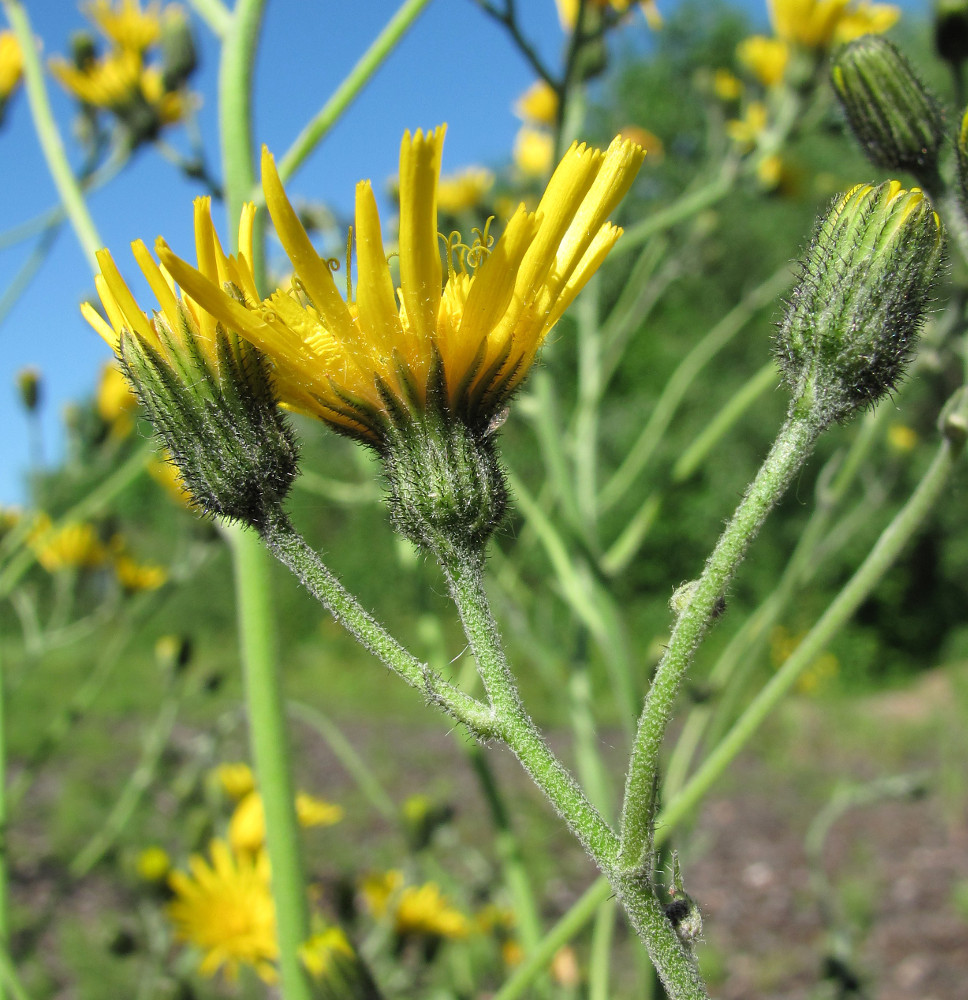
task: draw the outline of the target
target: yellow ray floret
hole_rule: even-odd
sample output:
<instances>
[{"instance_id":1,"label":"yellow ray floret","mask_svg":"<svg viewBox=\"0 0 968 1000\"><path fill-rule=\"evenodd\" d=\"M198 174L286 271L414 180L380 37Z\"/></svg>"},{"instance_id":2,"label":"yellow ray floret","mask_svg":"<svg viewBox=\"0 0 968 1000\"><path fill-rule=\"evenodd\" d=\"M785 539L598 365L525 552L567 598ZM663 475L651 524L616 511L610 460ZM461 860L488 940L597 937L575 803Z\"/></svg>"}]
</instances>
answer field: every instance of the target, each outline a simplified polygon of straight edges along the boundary
<instances>
[{"instance_id":1,"label":"yellow ray floret","mask_svg":"<svg viewBox=\"0 0 968 1000\"><path fill-rule=\"evenodd\" d=\"M236 280L205 261L223 259L219 249L206 250L203 244L216 240L206 204L195 210L199 267L189 266L159 240L158 253L167 271L197 306L265 352L274 365L274 385L282 401L379 446L381 423L389 409L420 410L440 382L447 409L469 421L486 423L524 377L542 341L622 233L607 220L633 181L645 153L636 143L616 139L605 152L575 143L560 162L535 213L519 207L495 244L486 224L469 246L457 234L444 241L444 264L437 224L437 193L445 128L404 135L400 157L399 283L396 287L384 248L378 211L370 182L357 184L355 227L357 279L355 301L343 299L328 261L318 255L286 194L270 153L263 151L262 174L267 206L277 233L295 272L291 290L277 290L262 302L245 288L243 297L230 287Z\"/></svg>"}]
</instances>

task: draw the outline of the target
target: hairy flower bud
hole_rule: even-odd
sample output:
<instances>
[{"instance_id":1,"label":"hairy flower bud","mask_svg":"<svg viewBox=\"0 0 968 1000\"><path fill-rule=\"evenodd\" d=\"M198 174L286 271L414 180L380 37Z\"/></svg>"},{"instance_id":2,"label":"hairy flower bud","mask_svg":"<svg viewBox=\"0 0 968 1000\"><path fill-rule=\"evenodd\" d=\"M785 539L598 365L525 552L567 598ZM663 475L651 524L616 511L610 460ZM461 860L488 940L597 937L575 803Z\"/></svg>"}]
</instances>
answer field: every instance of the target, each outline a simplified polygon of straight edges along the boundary
<instances>
[{"instance_id":1,"label":"hairy flower bud","mask_svg":"<svg viewBox=\"0 0 968 1000\"><path fill-rule=\"evenodd\" d=\"M431 378L426 410L418 416L402 407L390 391L384 394L389 416L383 441L379 448L390 491L389 502L394 527L417 546L437 551L442 543L472 552L480 552L505 515L507 504L507 486L496 455L492 428L476 428L450 416L444 403L444 387L440 378Z\"/></svg>"},{"instance_id":2,"label":"hairy flower bud","mask_svg":"<svg viewBox=\"0 0 968 1000\"><path fill-rule=\"evenodd\" d=\"M894 45L878 35L865 35L841 49L832 63L832 81L851 128L868 158L876 165L895 170L910 170L927 186L933 186L937 178L939 153L945 136L943 115L939 102L921 83L907 61Z\"/></svg>"},{"instance_id":3,"label":"hairy flower bud","mask_svg":"<svg viewBox=\"0 0 968 1000\"><path fill-rule=\"evenodd\" d=\"M21 402L27 412L32 413L38 409L42 398L41 373L33 367L27 367L18 372L16 379L16 383Z\"/></svg>"},{"instance_id":4,"label":"hairy flower bud","mask_svg":"<svg viewBox=\"0 0 968 1000\"><path fill-rule=\"evenodd\" d=\"M169 339L160 319L162 353L143 336L126 330L121 334L118 352L123 370L168 451L194 504L207 514L236 520L257 528L281 505L297 472L298 451L294 436L274 397L265 360L257 350L233 335L218 331L214 363L198 346L185 313L180 345Z\"/></svg>"},{"instance_id":5,"label":"hairy flower bud","mask_svg":"<svg viewBox=\"0 0 968 1000\"><path fill-rule=\"evenodd\" d=\"M941 224L929 201L917 187L905 191L896 180L876 186L858 185L839 198L819 225L802 263L802 276L791 297L775 342L775 358L794 396L794 405L808 413L822 426L848 418L858 407L870 406L896 386L919 333L933 285L944 264L944 244Z\"/></svg>"}]
</instances>

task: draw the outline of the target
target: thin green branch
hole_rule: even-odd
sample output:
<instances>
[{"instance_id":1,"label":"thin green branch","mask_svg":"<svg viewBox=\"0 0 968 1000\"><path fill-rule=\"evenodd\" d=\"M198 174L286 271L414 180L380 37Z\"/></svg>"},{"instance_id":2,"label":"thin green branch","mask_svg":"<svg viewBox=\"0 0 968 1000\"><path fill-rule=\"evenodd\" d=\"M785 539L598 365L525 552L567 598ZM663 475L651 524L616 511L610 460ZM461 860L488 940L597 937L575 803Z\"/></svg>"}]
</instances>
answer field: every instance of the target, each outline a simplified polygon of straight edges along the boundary
<instances>
[{"instance_id":1,"label":"thin green branch","mask_svg":"<svg viewBox=\"0 0 968 1000\"><path fill-rule=\"evenodd\" d=\"M430 0L405 0L345 78L318 112L303 129L279 161L278 170L281 180L287 181L347 110L373 76L386 60L427 5ZM260 188L252 190L251 198L259 205L264 205L264 195Z\"/></svg>"},{"instance_id":2,"label":"thin green branch","mask_svg":"<svg viewBox=\"0 0 968 1000\"><path fill-rule=\"evenodd\" d=\"M188 0L190 5L198 16L208 25L217 38L224 39L232 28L232 11L219 0Z\"/></svg>"},{"instance_id":3,"label":"thin green branch","mask_svg":"<svg viewBox=\"0 0 968 1000\"><path fill-rule=\"evenodd\" d=\"M657 843L701 800L808 666L821 654L833 636L850 618L880 580L918 529L944 489L964 449L965 435L968 431L968 390L961 389L957 404L948 417L949 431L913 494L884 531L865 560L807 635L744 712L721 742L715 747L680 793L671 800L658 818Z\"/></svg>"},{"instance_id":4,"label":"thin green branch","mask_svg":"<svg viewBox=\"0 0 968 1000\"><path fill-rule=\"evenodd\" d=\"M5 13L18 41L23 57L24 80L36 132L50 172L65 210L92 271L99 271L95 254L104 245L86 205L83 193L71 167L50 106L38 49L27 12L22 0L2 0Z\"/></svg>"},{"instance_id":5,"label":"thin green branch","mask_svg":"<svg viewBox=\"0 0 968 1000\"><path fill-rule=\"evenodd\" d=\"M719 540L676 623L669 645L658 667L641 715L629 765L622 815L621 866L633 872L648 869L652 849L654 802L660 750L682 680L705 633L718 612L727 587L764 520L808 455L821 428L815 421L792 410L771 450Z\"/></svg>"}]
</instances>

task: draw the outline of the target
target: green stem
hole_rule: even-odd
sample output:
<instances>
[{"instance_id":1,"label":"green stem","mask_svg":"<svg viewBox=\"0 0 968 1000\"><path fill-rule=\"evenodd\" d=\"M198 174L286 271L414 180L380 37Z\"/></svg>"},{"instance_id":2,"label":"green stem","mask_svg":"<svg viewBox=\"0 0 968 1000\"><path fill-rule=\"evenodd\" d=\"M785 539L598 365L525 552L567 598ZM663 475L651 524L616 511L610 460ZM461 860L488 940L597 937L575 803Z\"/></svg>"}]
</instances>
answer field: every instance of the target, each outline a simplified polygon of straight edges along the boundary
<instances>
[{"instance_id":1,"label":"green stem","mask_svg":"<svg viewBox=\"0 0 968 1000\"><path fill-rule=\"evenodd\" d=\"M254 152L252 133L252 105L253 73L265 0L238 0L223 39L218 80L219 117L225 196L232 250L237 250L237 223L245 200L255 185ZM253 270L257 286L263 288L265 265L262 243L266 213L256 213Z\"/></svg>"},{"instance_id":2,"label":"green stem","mask_svg":"<svg viewBox=\"0 0 968 1000\"><path fill-rule=\"evenodd\" d=\"M588 979L588 1000L609 1000L610 996L609 985L615 922L617 913L615 899L609 899L600 906L595 917L590 948Z\"/></svg>"},{"instance_id":3,"label":"green stem","mask_svg":"<svg viewBox=\"0 0 968 1000\"><path fill-rule=\"evenodd\" d=\"M390 54L428 4L430 0L405 0L359 60L323 106L303 129L278 163L279 176L284 181L289 179L345 112ZM252 192L251 198L259 205L265 204L261 188Z\"/></svg>"},{"instance_id":4,"label":"green stem","mask_svg":"<svg viewBox=\"0 0 968 1000\"><path fill-rule=\"evenodd\" d=\"M661 745L683 677L703 636L716 615L728 585L762 523L808 455L821 427L807 416L802 416L793 407L770 452L711 554L684 611L680 615L645 702L630 760L622 818L621 867L635 871L648 869L651 848L655 790Z\"/></svg>"},{"instance_id":5,"label":"green stem","mask_svg":"<svg viewBox=\"0 0 968 1000\"><path fill-rule=\"evenodd\" d=\"M18 976L14 965L5 947L0 949L0 980L7 989L12 1000L31 1000ZM0 990L0 996L4 995Z\"/></svg>"},{"instance_id":6,"label":"green stem","mask_svg":"<svg viewBox=\"0 0 968 1000\"><path fill-rule=\"evenodd\" d=\"M224 39L231 29L232 19L232 12L219 0L188 0L190 5L198 15L207 23L209 27L218 38Z\"/></svg>"},{"instance_id":7,"label":"green stem","mask_svg":"<svg viewBox=\"0 0 968 1000\"><path fill-rule=\"evenodd\" d=\"M23 57L25 85L36 132L50 172L62 203L90 267L93 272L99 271L95 254L104 245L89 212L80 186L71 167L51 109L38 50L26 9L21 0L2 0L7 19L17 38Z\"/></svg>"},{"instance_id":8,"label":"green stem","mask_svg":"<svg viewBox=\"0 0 968 1000\"><path fill-rule=\"evenodd\" d=\"M964 427L968 425L968 394L963 390L957 418L962 422L941 444L931 464L913 494L884 531L864 561L822 616L778 671L759 693L720 743L716 746L683 789L658 817L657 842L700 801L807 667L821 654L832 637L850 618L880 580L914 534L942 492L964 448Z\"/></svg>"},{"instance_id":9,"label":"green stem","mask_svg":"<svg viewBox=\"0 0 968 1000\"><path fill-rule=\"evenodd\" d=\"M445 681L438 673L411 654L379 623L362 607L357 599L348 592L281 513L264 526L263 540L275 557L290 569L316 599L332 613L335 619L369 651L403 679L468 727L477 737L497 736L495 718L489 707Z\"/></svg>"},{"instance_id":10,"label":"green stem","mask_svg":"<svg viewBox=\"0 0 968 1000\"><path fill-rule=\"evenodd\" d=\"M616 835L585 795L573 777L552 752L522 705L512 673L506 659L498 629L490 610L483 579L483 556L479 553L459 552L442 540L436 548L436 555L443 570L495 714L497 732L515 754L540 789L544 792L586 849L604 869L614 863L618 846Z\"/></svg>"},{"instance_id":11,"label":"green stem","mask_svg":"<svg viewBox=\"0 0 968 1000\"><path fill-rule=\"evenodd\" d=\"M222 528L233 555L239 635L252 756L265 814L267 848L272 871L271 882L276 914L282 994L288 1000L310 1000L313 993L299 957L298 948L311 937L305 878L302 864L284 703L277 663L269 560L260 543L258 535L237 525Z\"/></svg>"}]
</instances>

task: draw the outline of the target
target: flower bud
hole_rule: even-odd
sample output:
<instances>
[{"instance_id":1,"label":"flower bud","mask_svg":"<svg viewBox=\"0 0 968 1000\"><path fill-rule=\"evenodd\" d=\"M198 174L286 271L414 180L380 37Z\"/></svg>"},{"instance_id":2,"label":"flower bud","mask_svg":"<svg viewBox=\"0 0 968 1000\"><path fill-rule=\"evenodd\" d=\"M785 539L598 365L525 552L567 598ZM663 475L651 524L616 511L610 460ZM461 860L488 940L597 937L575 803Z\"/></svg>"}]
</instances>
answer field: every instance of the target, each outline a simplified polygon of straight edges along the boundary
<instances>
[{"instance_id":1,"label":"flower bud","mask_svg":"<svg viewBox=\"0 0 968 1000\"><path fill-rule=\"evenodd\" d=\"M124 330L119 341L120 363L148 416L166 446L195 505L209 515L228 518L259 528L283 501L297 472L298 451L292 431L276 402L263 356L251 345L219 330L214 365L200 348L186 321L181 333L183 344L169 350L162 322L158 318L167 358L141 335Z\"/></svg>"},{"instance_id":2,"label":"flower bud","mask_svg":"<svg viewBox=\"0 0 968 1000\"><path fill-rule=\"evenodd\" d=\"M42 393L40 372L36 368L28 367L17 373L16 383L21 402L28 413L34 413L39 408Z\"/></svg>"},{"instance_id":3,"label":"flower bud","mask_svg":"<svg viewBox=\"0 0 968 1000\"><path fill-rule=\"evenodd\" d=\"M197 51L189 19L183 10L175 4L165 9L163 14L161 39L163 86L166 92L177 90L184 85L197 66L198 62Z\"/></svg>"},{"instance_id":4,"label":"flower bud","mask_svg":"<svg viewBox=\"0 0 968 1000\"><path fill-rule=\"evenodd\" d=\"M935 8L935 20L934 27L936 51L941 58L956 65L968 58L968 0L937 0Z\"/></svg>"},{"instance_id":5,"label":"flower bud","mask_svg":"<svg viewBox=\"0 0 968 1000\"><path fill-rule=\"evenodd\" d=\"M962 206L968 208L968 107L962 117L961 125L957 136L956 145L957 170L959 186L959 193L961 198Z\"/></svg>"},{"instance_id":6,"label":"flower bud","mask_svg":"<svg viewBox=\"0 0 968 1000\"><path fill-rule=\"evenodd\" d=\"M929 201L917 187L904 191L896 180L876 186L858 185L839 198L819 225L802 263L802 276L792 294L775 342L775 358L794 395L794 406L806 412L822 427L849 417L859 407L870 406L896 386L916 342L933 286L945 262L942 226Z\"/></svg>"},{"instance_id":7,"label":"flower bud","mask_svg":"<svg viewBox=\"0 0 968 1000\"><path fill-rule=\"evenodd\" d=\"M475 428L447 413L443 384L439 377L430 378L427 406L419 415L403 408L392 392L383 393L388 413L383 443L378 449L390 489L389 504L394 527L417 546L438 551L442 543L469 552L481 552L507 510L507 487L494 448L493 427Z\"/></svg>"},{"instance_id":8,"label":"flower bud","mask_svg":"<svg viewBox=\"0 0 968 1000\"><path fill-rule=\"evenodd\" d=\"M833 60L832 81L851 128L868 158L873 164L895 170L910 170L927 186L937 181L939 152L944 138L944 122L940 103L921 83L907 61L894 45L878 35L865 35L841 49Z\"/></svg>"}]
</instances>

